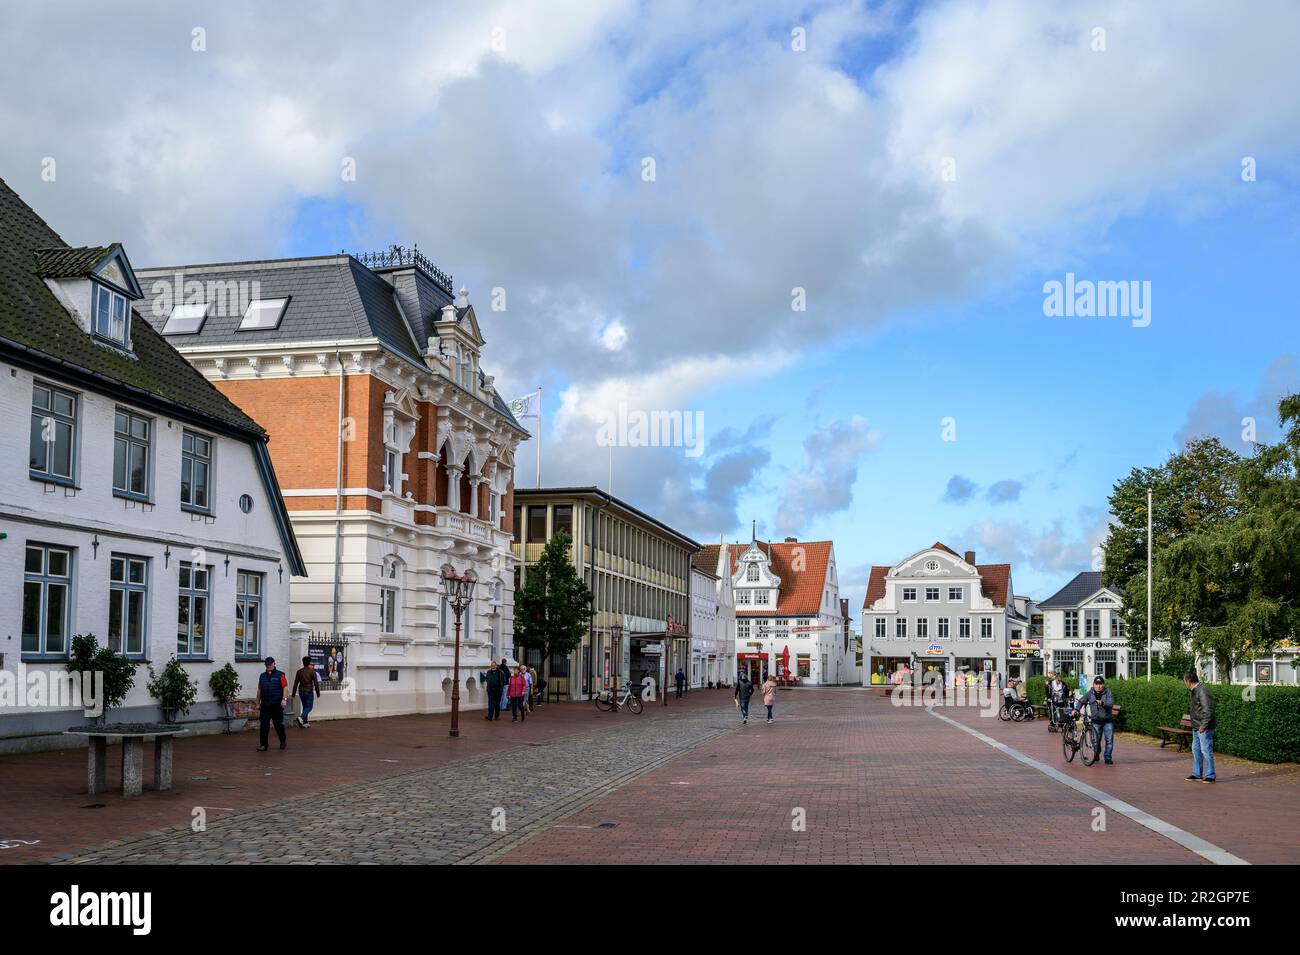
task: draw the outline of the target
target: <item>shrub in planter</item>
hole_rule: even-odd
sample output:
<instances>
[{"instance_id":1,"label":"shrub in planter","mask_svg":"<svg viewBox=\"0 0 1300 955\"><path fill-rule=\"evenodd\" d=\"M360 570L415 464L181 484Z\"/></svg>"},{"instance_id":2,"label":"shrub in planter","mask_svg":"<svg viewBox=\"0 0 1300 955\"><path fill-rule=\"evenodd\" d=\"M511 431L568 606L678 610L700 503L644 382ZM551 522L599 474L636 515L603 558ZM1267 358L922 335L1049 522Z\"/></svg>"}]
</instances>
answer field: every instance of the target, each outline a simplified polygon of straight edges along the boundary
<instances>
[{"instance_id":1,"label":"shrub in planter","mask_svg":"<svg viewBox=\"0 0 1300 955\"><path fill-rule=\"evenodd\" d=\"M151 666L149 669L150 677L146 687L151 696L159 700L165 721L170 722L179 714L186 714L195 701L198 687L197 681L192 679L177 659L173 656L164 667L161 674L155 674Z\"/></svg>"},{"instance_id":2,"label":"shrub in planter","mask_svg":"<svg viewBox=\"0 0 1300 955\"><path fill-rule=\"evenodd\" d=\"M241 685L237 672L229 661L222 668L213 672L209 679L209 687L214 697L224 708L227 721L227 732L231 731L229 723L233 716L233 703L237 699Z\"/></svg>"},{"instance_id":3,"label":"shrub in planter","mask_svg":"<svg viewBox=\"0 0 1300 955\"><path fill-rule=\"evenodd\" d=\"M66 666L67 672L79 674L99 674L98 698L101 708L98 720L101 725L106 724L109 710L123 702L134 684L137 663L106 647L101 648L93 634L77 634L71 640L71 657Z\"/></svg>"}]
</instances>

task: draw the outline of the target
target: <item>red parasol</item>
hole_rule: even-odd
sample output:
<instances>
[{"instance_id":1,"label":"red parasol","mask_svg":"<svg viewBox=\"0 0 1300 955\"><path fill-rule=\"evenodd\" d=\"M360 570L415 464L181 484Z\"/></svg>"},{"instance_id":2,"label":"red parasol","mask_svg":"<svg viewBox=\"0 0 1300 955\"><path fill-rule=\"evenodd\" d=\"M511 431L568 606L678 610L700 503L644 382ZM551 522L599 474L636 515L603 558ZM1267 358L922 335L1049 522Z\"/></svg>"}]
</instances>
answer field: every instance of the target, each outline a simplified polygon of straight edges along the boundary
<instances>
[{"instance_id":1,"label":"red parasol","mask_svg":"<svg viewBox=\"0 0 1300 955\"><path fill-rule=\"evenodd\" d=\"M790 678L789 662L790 660L790 652L787 644L781 655L782 672L786 680Z\"/></svg>"}]
</instances>

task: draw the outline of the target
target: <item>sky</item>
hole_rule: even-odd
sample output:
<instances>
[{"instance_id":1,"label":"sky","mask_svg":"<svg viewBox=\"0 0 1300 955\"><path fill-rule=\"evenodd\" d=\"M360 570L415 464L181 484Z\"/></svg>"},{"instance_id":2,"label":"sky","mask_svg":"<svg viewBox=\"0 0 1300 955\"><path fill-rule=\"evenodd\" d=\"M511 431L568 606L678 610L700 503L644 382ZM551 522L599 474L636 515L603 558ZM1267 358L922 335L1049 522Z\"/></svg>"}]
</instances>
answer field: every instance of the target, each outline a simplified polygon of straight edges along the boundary
<instances>
[{"instance_id":1,"label":"sky","mask_svg":"<svg viewBox=\"0 0 1300 955\"><path fill-rule=\"evenodd\" d=\"M1300 5L1263 0L1235 10L1216 3L936 2L517 2L438 3L31 4L6 8L0 30L0 174L72 245L122 241L136 267L417 246L468 290L487 341L482 364L507 400L542 387L542 484L609 486L616 494L704 542L762 537L834 540L843 588L857 618L871 564L891 564L939 539L986 562L1011 561L1016 592L1044 599L1094 563L1108 526L1107 494L1131 468L1158 464L1190 437L1212 433L1244 452L1243 419L1255 419L1257 440L1276 438L1276 400L1300 389L1300 60ZM1128 314L1049 314L1048 289L1072 277L1134 290ZM636 442L636 415L677 412L703 428L663 448ZM535 446L519 449L519 486L533 485ZM620 418L633 426L613 452L600 439Z\"/></svg>"}]
</instances>

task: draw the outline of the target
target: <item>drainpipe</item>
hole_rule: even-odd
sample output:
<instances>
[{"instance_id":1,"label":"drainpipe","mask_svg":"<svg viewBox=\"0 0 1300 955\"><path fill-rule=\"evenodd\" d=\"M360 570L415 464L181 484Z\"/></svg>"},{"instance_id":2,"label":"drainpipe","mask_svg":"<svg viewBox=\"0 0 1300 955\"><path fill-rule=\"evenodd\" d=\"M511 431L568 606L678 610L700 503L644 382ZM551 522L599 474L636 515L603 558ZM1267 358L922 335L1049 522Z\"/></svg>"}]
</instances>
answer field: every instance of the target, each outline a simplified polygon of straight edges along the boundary
<instances>
[{"instance_id":1,"label":"drainpipe","mask_svg":"<svg viewBox=\"0 0 1300 955\"><path fill-rule=\"evenodd\" d=\"M337 424L336 479L336 509L334 563L332 606L332 638L336 640L339 630L339 617L341 574L341 542L342 528L341 507L343 483L342 464L345 372L340 353L336 351L336 359L339 364L339 378Z\"/></svg>"}]
</instances>

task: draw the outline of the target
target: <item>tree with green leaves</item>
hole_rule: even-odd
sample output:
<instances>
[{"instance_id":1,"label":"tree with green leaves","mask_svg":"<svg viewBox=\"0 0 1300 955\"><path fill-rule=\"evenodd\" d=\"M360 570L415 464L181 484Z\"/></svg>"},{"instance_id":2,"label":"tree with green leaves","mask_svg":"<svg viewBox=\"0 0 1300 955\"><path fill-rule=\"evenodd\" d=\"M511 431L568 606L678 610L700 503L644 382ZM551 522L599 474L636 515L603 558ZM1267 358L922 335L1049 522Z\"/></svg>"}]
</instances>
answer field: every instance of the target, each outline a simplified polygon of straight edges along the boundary
<instances>
[{"instance_id":1,"label":"tree with green leaves","mask_svg":"<svg viewBox=\"0 0 1300 955\"><path fill-rule=\"evenodd\" d=\"M571 653L579 646L591 620L593 599L591 591L578 574L571 560L572 539L567 533L561 532L554 535L546 544L539 560L528 567L524 585L515 593L515 640L518 645L541 651L542 665L551 655Z\"/></svg>"},{"instance_id":2,"label":"tree with green leaves","mask_svg":"<svg viewBox=\"0 0 1300 955\"><path fill-rule=\"evenodd\" d=\"M1169 640L1170 656L1179 655L1185 640L1197 655L1215 658L1221 678L1228 681L1236 664L1270 652L1282 640L1294 640L1300 632L1300 397L1286 397L1278 406L1285 437L1275 445L1257 445L1249 458L1237 455L1212 438L1195 440L1160 468L1136 469L1117 484L1109 502L1117 521L1106 543L1103 579L1124 594L1131 642L1138 647L1145 646L1146 577L1146 489L1152 488L1154 549L1153 618L1156 639Z\"/></svg>"},{"instance_id":3,"label":"tree with green leaves","mask_svg":"<svg viewBox=\"0 0 1300 955\"><path fill-rule=\"evenodd\" d=\"M1146 630L1147 488L1152 490L1152 532L1157 560L1169 545L1190 533L1234 518L1239 513L1237 468L1242 458L1213 438L1195 439L1159 467L1135 468L1116 485L1108 500L1114 520L1103 549L1103 583L1123 594L1125 623L1131 646L1145 651L1147 639ZM1153 609L1153 640L1166 641L1173 652L1179 651L1183 635L1178 607L1156 600Z\"/></svg>"}]
</instances>

